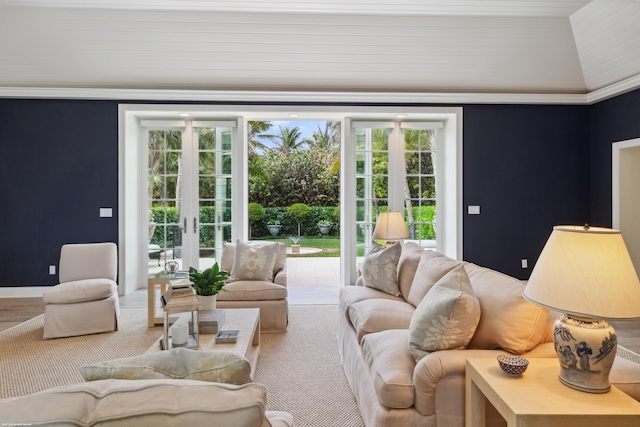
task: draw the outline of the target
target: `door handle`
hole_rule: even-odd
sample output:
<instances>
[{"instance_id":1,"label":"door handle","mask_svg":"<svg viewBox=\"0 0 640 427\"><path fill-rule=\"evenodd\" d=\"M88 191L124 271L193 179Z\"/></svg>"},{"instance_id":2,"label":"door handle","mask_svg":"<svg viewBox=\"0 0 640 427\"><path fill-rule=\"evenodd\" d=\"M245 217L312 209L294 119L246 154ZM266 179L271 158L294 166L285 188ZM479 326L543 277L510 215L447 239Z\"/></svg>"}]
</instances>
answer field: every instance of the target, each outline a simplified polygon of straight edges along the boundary
<instances>
[{"instance_id":1,"label":"door handle","mask_svg":"<svg viewBox=\"0 0 640 427\"><path fill-rule=\"evenodd\" d=\"M193 219L193 231L196 235L197 233L197 219L195 216Z\"/></svg>"},{"instance_id":2,"label":"door handle","mask_svg":"<svg viewBox=\"0 0 640 427\"><path fill-rule=\"evenodd\" d=\"M185 216L183 219L183 224L184 224L182 228L183 233L186 233L188 231L187 228L187 219Z\"/></svg>"}]
</instances>

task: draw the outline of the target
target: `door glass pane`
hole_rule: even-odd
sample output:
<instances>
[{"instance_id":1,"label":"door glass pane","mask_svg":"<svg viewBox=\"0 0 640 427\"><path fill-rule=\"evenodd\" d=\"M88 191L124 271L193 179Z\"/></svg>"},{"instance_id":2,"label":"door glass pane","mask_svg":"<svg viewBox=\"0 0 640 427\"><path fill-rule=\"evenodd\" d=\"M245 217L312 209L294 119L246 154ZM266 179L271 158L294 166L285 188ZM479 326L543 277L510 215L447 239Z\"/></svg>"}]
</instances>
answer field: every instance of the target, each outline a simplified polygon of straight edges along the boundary
<instances>
[{"instance_id":1,"label":"door glass pane","mask_svg":"<svg viewBox=\"0 0 640 427\"><path fill-rule=\"evenodd\" d=\"M147 134L148 144L148 185L149 215L148 219L149 235L148 248L149 254L148 270L150 275L164 270L166 262L176 260L180 262L182 245L182 234L179 223L180 211L182 205L183 183L182 138L182 130L149 130Z\"/></svg>"},{"instance_id":2,"label":"door glass pane","mask_svg":"<svg viewBox=\"0 0 640 427\"><path fill-rule=\"evenodd\" d=\"M357 232L356 237L357 257L363 257L367 249L371 244L371 238L375 225L376 218L380 212L388 210L389 137L389 129L376 129L358 128L356 132L356 215Z\"/></svg>"},{"instance_id":3,"label":"door glass pane","mask_svg":"<svg viewBox=\"0 0 640 427\"><path fill-rule=\"evenodd\" d=\"M231 207L232 183L231 179L232 165L232 128L199 128L198 133L198 198L199 220L199 263L200 269L206 269L218 261L221 255L223 242L229 242L231 238Z\"/></svg>"},{"instance_id":4,"label":"door glass pane","mask_svg":"<svg viewBox=\"0 0 640 427\"><path fill-rule=\"evenodd\" d=\"M437 130L430 129L426 130L408 130L404 130L405 162L405 217L411 234L410 238L423 247L436 249L436 235L435 231L436 211L436 144Z\"/></svg>"}]
</instances>

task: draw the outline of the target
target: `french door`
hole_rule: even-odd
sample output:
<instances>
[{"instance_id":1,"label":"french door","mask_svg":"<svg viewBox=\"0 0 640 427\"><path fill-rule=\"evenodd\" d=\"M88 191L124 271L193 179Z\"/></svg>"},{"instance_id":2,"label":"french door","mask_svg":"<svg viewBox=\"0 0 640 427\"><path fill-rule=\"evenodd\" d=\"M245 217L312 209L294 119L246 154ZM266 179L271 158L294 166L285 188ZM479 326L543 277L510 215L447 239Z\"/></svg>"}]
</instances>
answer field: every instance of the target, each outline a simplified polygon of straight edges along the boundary
<instances>
[{"instance_id":1,"label":"french door","mask_svg":"<svg viewBox=\"0 0 640 427\"><path fill-rule=\"evenodd\" d=\"M402 212L412 240L426 248L438 249L437 196L439 183L435 176L441 159L437 156L440 144L439 130L443 127L442 122L353 122L355 140L356 216L356 251L358 257L362 257L372 242L372 236L378 214L383 211L392 210Z\"/></svg>"},{"instance_id":2,"label":"french door","mask_svg":"<svg viewBox=\"0 0 640 427\"><path fill-rule=\"evenodd\" d=\"M147 139L148 176L147 185L148 209L148 274L155 274L172 266L180 270L186 270L190 267L203 269L211 266L221 254L223 242L231 240L232 213L232 151L236 122L174 121L148 121L142 123Z\"/></svg>"}]
</instances>

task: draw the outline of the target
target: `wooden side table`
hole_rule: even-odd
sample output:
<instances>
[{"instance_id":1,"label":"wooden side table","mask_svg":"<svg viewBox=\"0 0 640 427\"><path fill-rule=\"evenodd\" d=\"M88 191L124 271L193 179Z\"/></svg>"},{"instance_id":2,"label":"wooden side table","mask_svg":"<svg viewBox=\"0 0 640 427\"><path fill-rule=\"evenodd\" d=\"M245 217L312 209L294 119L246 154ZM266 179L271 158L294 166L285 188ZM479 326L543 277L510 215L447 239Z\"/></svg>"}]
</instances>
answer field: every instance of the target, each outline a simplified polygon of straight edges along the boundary
<instances>
[{"instance_id":1,"label":"wooden side table","mask_svg":"<svg viewBox=\"0 0 640 427\"><path fill-rule=\"evenodd\" d=\"M176 279L175 275L168 276L163 273L159 273L148 277L148 327L152 329L156 325L161 325L164 323L163 314L160 304L160 296L165 294L171 281ZM159 297L156 292L158 286L160 289Z\"/></svg>"},{"instance_id":2,"label":"wooden side table","mask_svg":"<svg viewBox=\"0 0 640 427\"><path fill-rule=\"evenodd\" d=\"M521 377L512 377L503 372L494 358L470 358L466 364L466 403L466 427L485 427L485 400L489 400L506 421L509 427L525 426L530 427L542 426L547 427L560 426L564 427L605 426L628 427L640 426L640 403L613 386L609 392L601 394L586 393L565 386L558 380L559 364L557 358L531 358L527 371Z\"/></svg>"}]
</instances>

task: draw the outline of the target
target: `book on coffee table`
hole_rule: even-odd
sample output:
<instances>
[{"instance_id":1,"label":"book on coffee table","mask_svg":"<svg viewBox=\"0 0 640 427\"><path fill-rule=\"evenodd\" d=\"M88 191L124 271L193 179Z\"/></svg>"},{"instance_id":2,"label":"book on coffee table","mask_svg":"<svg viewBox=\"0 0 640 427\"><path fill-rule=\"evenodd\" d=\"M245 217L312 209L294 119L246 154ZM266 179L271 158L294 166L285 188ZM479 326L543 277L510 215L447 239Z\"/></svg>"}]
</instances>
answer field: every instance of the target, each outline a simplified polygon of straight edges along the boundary
<instances>
[{"instance_id":1,"label":"book on coffee table","mask_svg":"<svg viewBox=\"0 0 640 427\"><path fill-rule=\"evenodd\" d=\"M217 333L215 340L215 344L222 343L236 343L239 332L239 330L222 330Z\"/></svg>"}]
</instances>

